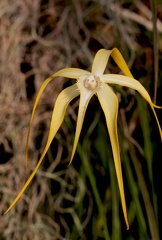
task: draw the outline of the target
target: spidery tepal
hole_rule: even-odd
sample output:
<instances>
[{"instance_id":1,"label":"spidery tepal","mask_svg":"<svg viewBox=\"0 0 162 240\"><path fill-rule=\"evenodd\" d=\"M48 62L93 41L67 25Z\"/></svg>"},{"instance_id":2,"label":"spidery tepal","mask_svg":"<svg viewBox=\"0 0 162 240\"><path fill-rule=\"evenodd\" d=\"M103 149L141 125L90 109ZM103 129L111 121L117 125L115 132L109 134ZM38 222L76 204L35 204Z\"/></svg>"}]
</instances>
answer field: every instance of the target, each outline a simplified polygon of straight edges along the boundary
<instances>
[{"instance_id":1,"label":"spidery tepal","mask_svg":"<svg viewBox=\"0 0 162 240\"><path fill-rule=\"evenodd\" d=\"M5 214L15 205L35 175L43 159L49 148L51 143L62 123L65 115L66 109L71 100L80 95L78 115L76 126L76 130L72 152L69 164L72 162L75 153L83 122L86 110L89 102L93 95L97 96L105 115L108 131L110 138L112 150L120 194L123 212L126 224L128 230L129 226L127 216L125 197L123 183L118 137L117 128L118 103L118 99L109 84L116 84L128 87L138 91L149 104L155 116L161 137L162 139L162 132L155 110L156 105L152 103L150 96L140 82L134 79L127 65L118 49L115 48L111 50L100 49L96 54L93 61L91 72L76 68L65 68L55 73L44 81L37 95L34 105L30 121L27 138L26 151L26 165L28 161L28 146L30 131L36 108L42 94L48 83L57 77L64 77L74 79L74 84L71 86L63 90L58 96L55 103L52 115L48 137L44 150L34 170L12 203L6 211ZM116 74L104 74L105 69L110 56L112 57L124 75Z\"/></svg>"}]
</instances>

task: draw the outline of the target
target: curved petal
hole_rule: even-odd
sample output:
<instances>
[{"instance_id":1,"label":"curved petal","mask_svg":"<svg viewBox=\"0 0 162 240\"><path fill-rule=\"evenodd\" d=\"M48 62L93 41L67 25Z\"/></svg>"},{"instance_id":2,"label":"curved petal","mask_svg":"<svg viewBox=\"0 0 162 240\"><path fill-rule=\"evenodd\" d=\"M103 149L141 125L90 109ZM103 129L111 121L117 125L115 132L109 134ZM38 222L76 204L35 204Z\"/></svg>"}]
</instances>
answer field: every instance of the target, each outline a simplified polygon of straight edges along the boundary
<instances>
[{"instance_id":1,"label":"curved petal","mask_svg":"<svg viewBox=\"0 0 162 240\"><path fill-rule=\"evenodd\" d=\"M92 73L98 75L102 75L105 70L106 66L110 56L112 57L120 69L121 69L124 74L130 77L133 77L124 59L121 54L117 48L113 48L112 50L108 50L104 49L99 50L96 54L92 65Z\"/></svg>"},{"instance_id":2,"label":"curved petal","mask_svg":"<svg viewBox=\"0 0 162 240\"><path fill-rule=\"evenodd\" d=\"M36 98L33 108L29 125L28 133L27 133L26 150L26 164L27 166L28 158L28 147L30 131L31 127L35 112L37 106L40 98L43 92L50 81L54 79L52 78L59 77L64 77L68 78L77 79L82 75L86 74L90 74L90 73L84 70L76 68L66 68L57 72L51 76L46 79L41 86Z\"/></svg>"},{"instance_id":3,"label":"curved petal","mask_svg":"<svg viewBox=\"0 0 162 240\"><path fill-rule=\"evenodd\" d=\"M76 132L75 134L73 147L71 156L70 161L68 165L68 167L71 163L73 159L75 151L76 151L77 144L79 139L80 134L83 123L83 122L85 115L86 110L89 102L91 98L94 94L92 91L90 91L83 87L84 88L80 89L80 96L79 109L77 121Z\"/></svg>"},{"instance_id":4,"label":"curved petal","mask_svg":"<svg viewBox=\"0 0 162 240\"><path fill-rule=\"evenodd\" d=\"M159 107L152 103L152 102L150 97L148 93L139 81L138 81L133 78L121 75L115 74L105 74L100 77L101 81L107 83L119 84L119 85L132 88L132 89L137 90L150 105L155 116L158 126L160 132L161 140L162 138L162 132L160 124L155 111L154 108L155 107Z\"/></svg>"},{"instance_id":5,"label":"curved petal","mask_svg":"<svg viewBox=\"0 0 162 240\"><path fill-rule=\"evenodd\" d=\"M129 226L127 216L126 206L124 190L123 182L121 165L120 154L118 138L117 129L117 123L118 105L118 101L117 97L108 85L103 83L100 89L97 93L100 103L105 115L108 130L110 138L112 149L114 160L117 177L121 199L122 206L125 220L128 230Z\"/></svg>"},{"instance_id":6,"label":"curved petal","mask_svg":"<svg viewBox=\"0 0 162 240\"><path fill-rule=\"evenodd\" d=\"M93 61L92 68L92 74L97 75L103 74L103 73L105 70L109 57L112 51L113 50L110 50L100 49L96 54Z\"/></svg>"},{"instance_id":7,"label":"curved petal","mask_svg":"<svg viewBox=\"0 0 162 240\"><path fill-rule=\"evenodd\" d=\"M79 92L77 84L75 84L65 89L59 94L57 99L55 105L52 116L49 133L46 145L42 154L35 168L30 176L20 191L15 199L6 211L5 214L14 206L21 196L25 190L28 186L35 175L44 157L47 152L52 141L61 125L64 118L66 109L70 101L80 94L79 93Z\"/></svg>"},{"instance_id":8,"label":"curved petal","mask_svg":"<svg viewBox=\"0 0 162 240\"><path fill-rule=\"evenodd\" d=\"M133 76L130 71L123 57L117 48L115 48L111 50L111 56L114 60L118 66L126 76L130 77L134 77Z\"/></svg>"}]
</instances>

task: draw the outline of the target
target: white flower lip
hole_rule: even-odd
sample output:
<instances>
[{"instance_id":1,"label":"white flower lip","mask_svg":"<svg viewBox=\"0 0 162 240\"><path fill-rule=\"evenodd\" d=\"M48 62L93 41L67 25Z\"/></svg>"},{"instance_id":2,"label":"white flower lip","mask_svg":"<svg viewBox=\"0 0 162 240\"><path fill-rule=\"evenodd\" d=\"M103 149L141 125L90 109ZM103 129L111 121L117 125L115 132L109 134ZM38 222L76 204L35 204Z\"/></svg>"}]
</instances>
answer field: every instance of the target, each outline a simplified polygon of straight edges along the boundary
<instances>
[{"instance_id":1,"label":"white flower lip","mask_svg":"<svg viewBox=\"0 0 162 240\"><path fill-rule=\"evenodd\" d=\"M84 87L90 90L93 90L98 88L99 84L98 79L93 75L91 75L87 77L84 81Z\"/></svg>"}]
</instances>

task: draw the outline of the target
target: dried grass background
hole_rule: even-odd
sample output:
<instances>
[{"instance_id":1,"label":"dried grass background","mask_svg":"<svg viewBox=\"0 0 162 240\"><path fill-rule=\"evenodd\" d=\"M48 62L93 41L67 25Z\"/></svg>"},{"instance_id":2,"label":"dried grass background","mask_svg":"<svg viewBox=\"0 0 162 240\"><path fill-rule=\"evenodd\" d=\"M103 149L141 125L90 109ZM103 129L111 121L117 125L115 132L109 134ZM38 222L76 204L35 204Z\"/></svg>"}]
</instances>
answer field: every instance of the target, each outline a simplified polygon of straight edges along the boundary
<instances>
[{"instance_id":1,"label":"dried grass background","mask_svg":"<svg viewBox=\"0 0 162 240\"><path fill-rule=\"evenodd\" d=\"M29 149L29 168L25 169L25 147L27 131L31 112L36 93L45 78L61 68L72 66L89 69L95 52L102 47L109 49L116 47L122 52L130 67L135 63L134 72L141 70L140 65L145 70L150 68L150 72L145 74L145 78L141 78L145 87L149 84L146 79L147 74L153 74L151 70L153 62L153 52L149 40L141 40L143 28L151 36L152 32L151 11L146 1L108 1L68 0L64 1L58 0L23 0L6 0L0 2L0 215L0 239L17 240L72 239L70 233L74 225L79 232L84 232L79 239L85 239L88 232L86 228L92 213L92 196L82 179L79 172L72 166L66 168L70 153L72 142L65 124L61 128L51 149L48 153L44 162L30 186L16 205L5 217L3 213L12 201L36 164L46 140L53 104L59 92L70 83L68 80L56 79L46 90L41 99L33 124ZM85 198L87 208L80 220L76 213L75 206ZM75 110L77 106L76 101L67 109L71 119L76 120ZM162 8L159 9L158 32L162 34L162 24L160 20ZM137 55L142 56L145 60L136 60ZM115 69L113 65L109 67Z\"/></svg>"}]
</instances>

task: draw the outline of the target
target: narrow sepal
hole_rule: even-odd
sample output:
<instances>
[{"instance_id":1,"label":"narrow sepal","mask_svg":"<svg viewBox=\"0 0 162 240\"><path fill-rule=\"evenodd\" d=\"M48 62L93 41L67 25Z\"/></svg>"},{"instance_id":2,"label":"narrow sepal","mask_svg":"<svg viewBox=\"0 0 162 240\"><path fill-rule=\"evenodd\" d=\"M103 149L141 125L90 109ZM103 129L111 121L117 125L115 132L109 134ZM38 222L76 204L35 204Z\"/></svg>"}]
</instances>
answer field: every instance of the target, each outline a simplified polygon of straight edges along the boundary
<instances>
[{"instance_id":1,"label":"narrow sepal","mask_svg":"<svg viewBox=\"0 0 162 240\"><path fill-rule=\"evenodd\" d=\"M29 139L31 127L33 120L35 112L36 109L41 96L46 87L54 78L59 77L64 77L68 78L77 79L82 75L88 74L90 73L86 71L81 69L75 68L66 68L61 70L60 70L51 76L46 79L42 84L39 91L38 92L33 108L30 121L27 135L26 148L26 165L27 167L28 159L28 149Z\"/></svg>"},{"instance_id":2,"label":"narrow sepal","mask_svg":"<svg viewBox=\"0 0 162 240\"><path fill-rule=\"evenodd\" d=\"M63 90L59 95L56 101L54 108L50 125L50 128L48 137L46 145L42 154L35 168L30 176L18 194L14 200L4 214L5 214L10 211L13 206L14 206L21 196L28 186L35 175L38 169L42 162L44 157L47 152L52 141L61 125L65 115L66 109L70 101L80 94L79 93L79 92L77 84L75 84Z\"/></svg>"},{"instance_id":3,"label":"narrow sepal","mask_svg":"<svg viewBox=\"0 0 162 240\"><path fill-rule=\"evenodd\" d=\"M149 104L151 107L156 119L158 126L161 138L162 140L162 132L160 124L154 108L154 107L159 108L161 108L152 103L151 99L148 93L144 87L143 87L141 83L133 78L117 74L105 74L101 76L101 80L106 83L112 84L116 84L127 87L131 88L138 91L142 96Z\"/></svg>"},{"instance_id":4,"label":"narrow sepal","mask_svg":"<svg viewBox=\"0 0 162 240\"><path fill-rule=\"evenodd\" d=\"M103 83L100 89L97 93L100 103L105 115L108 130L110 138L112 149L117 177L121 199L122 206L125 220L128 230L129 226L127 217L126 204L124 190L122 173L121 164L120 154L118 138L117 129L117 125L118 105L118 99L117 97L108 85Z\"/></svg>"},{"instance_id":5,"label":"narrow sepal","mask_svg":"<svg viewBox=\"0 0 162 240\"><path fill-rule=\"evenodd\" d=\"M80 89L80 97L79 108L77 121L76 130L75 134L73 147L71 156L70 161L68 165L70 165L73 159L75 153L79 138L83 123L83 122L85 115L88 104L90 100L93 95L93 92L90 91L85 88L84 87L81 91Z\"/></svg>"}]
</instances>

